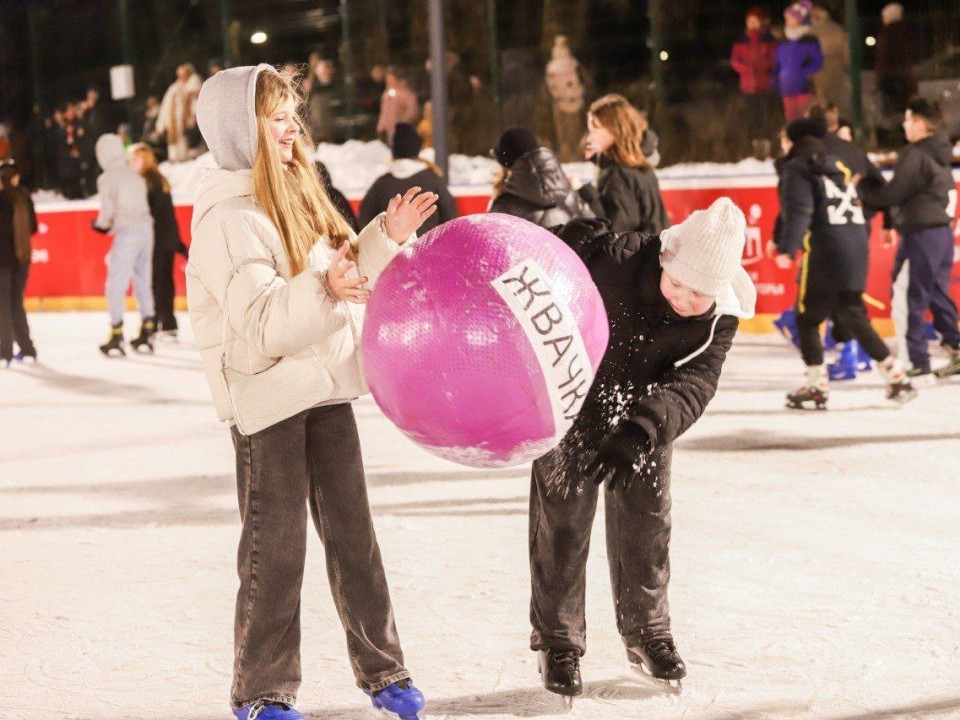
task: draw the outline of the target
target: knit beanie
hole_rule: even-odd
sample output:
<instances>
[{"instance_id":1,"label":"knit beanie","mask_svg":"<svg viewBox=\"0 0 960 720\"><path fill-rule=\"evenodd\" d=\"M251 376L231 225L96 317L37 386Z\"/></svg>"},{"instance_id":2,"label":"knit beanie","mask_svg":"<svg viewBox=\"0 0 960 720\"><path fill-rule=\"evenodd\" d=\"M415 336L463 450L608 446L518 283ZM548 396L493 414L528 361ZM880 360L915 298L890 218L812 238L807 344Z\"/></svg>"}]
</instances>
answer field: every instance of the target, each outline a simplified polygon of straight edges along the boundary
<instances>
[{"instance_id":1,"label":"knit beanie","mask_svg":"<svg viewBox=\"0 0 960 720\"><path fill-rule=\"evenodd\" d=\"M533 133L521 127L514 127L504 132L493 150L493 156L503 167L509 169L517 159L529 152L541 146Z\"/></svg>"},{"instance_id":2,"label":"knit beanie","mask_svg":"<svg viewBox=\"0 0 960 720\"><path fill-rule=\"evenodd\" d=\"M392 154L394 159L400 159L417 158L422 148L422 140L413 125L406 123L397 123L395 127L391 146Z\"/></svg>"},{"instance_id":3,"label":"knit beanie","mask_svg":"<svg viewBox=\"0 0 960 720\"><path fill-rule=\"evenodd\" d=\"M745 241L746 220L743 213L729 197L720 197L707 209L693 212L687 219L661 233L661 266L671 277L698 292L715 297L719 296L729 285L740 268Z\"/></svg>"},{"instance_id":4,"label":"knit beanie","mask_svg":"<svg viewBox=\"0 0 960 720\"><path fill-rule=\"evenodd\" d=\"M786 133L791 142L796 143L800 140L805 137L811 136L822 140L827 134L827 128L826 119L821 117L811 117L809 118L799 118L790 122L786 127Z\"/></svg>"},{"instance_id":5,"label":"knit beanie","mask_svg":"<svg viewBox=\"0 0 960 720\"><path fill-rule=\"evenodd\" d=\"M784 15L791 15L799 22L805 25L811 24L811 15L813 4L811 0L798 0L787 7L784 12Z\"/></svg>"}]
</instances>

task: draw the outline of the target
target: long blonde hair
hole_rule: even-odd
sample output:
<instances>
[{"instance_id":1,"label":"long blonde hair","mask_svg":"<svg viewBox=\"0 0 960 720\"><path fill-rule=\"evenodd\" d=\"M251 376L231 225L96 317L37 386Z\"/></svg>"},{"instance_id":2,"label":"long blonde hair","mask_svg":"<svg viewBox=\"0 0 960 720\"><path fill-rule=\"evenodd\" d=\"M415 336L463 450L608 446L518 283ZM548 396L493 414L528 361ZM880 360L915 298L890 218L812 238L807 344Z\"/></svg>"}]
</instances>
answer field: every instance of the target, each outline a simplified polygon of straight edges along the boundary
<instances>
[{"instance_id":1,"label":"long blonde hair","mask_svg":"<svg viewBox=\"0 0 960 720\"><path fill-rule=\"evenodd\" d=\"M650 171L651 167L642 149L643 136L649 126L644 115L632 105L623 96L616 94L609 94L595 101L590 107L588 114L594 117L599 124L614 136L614 143L606 152L616 164Z\"/></svg>"},{"instance_id":2,"label":"long blonde hair","mask_svg":"<svg viewBox=\"0 0 960 720\"><path fill-rule=\"evenodd\" d=\"M150 146L145 143L136 143L130 147L129 152L132 156L140 157L142 164L140 171L141 176L145 179L150 190L153 191L160 189L165 193L170 193L170 186L166 177L160 172L155 154Z\"/></svg>"},{"instance_id":3,"label":"long blonde hair","mask_svg":"<svg viewBox=\"0 0 960 720\"><path fill-rule=\"evenodd\" d=\"M292 162L283 164L268 125L269 118L286 99L292 98L296 107L300 107L302 99L290 75L283 75L267 71L259 74L256 84L255 107L257 130L257 145L253 165L252 178L256 202L272 221L281 236L290 264L292 274L297 275L307 267L309 251L322 236L326 236L334 250L351 241L351 230L323 189L309 150L304 141L305 129L299 114L295 116L298 132L294 138Z\"/></svg>"}]
</instances>

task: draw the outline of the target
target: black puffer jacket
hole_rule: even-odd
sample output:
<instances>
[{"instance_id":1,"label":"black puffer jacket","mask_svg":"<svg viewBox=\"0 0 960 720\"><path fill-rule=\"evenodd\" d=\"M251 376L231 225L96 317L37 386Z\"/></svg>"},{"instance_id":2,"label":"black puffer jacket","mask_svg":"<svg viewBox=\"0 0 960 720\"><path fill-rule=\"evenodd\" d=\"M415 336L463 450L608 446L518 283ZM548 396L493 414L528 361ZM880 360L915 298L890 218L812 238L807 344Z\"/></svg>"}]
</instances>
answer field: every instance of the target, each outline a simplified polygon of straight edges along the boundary
<instances>
[{"instance_id":1,"label":"black puffer jacket","mask_svg":"<svg viewBox=\"0 0 960 720\"><path fill-rule=\"evenodd\" d=\"M698 420L715 393L722 366L739 324L736 314L726 314L730 308L713 308L701 316L686 319L675 313L660 291L660 238L633 233L591 232L600 223L579 221L558 229L558 235L582 257L603 299L610 326L610 340L595 380L564 444L568 446L593 449L621 420L638 424L659 449L666 447Z\"/></svg>"},{"instance_id":2,"label":"black puffer jacket","mask_svg":"<svg viewBox=\"0 0 960 720\"><path fill-rule=\"evenodd\" d=\"M853 173L835 156L827 153L823 140L808 135L795 143L784 165L779 185L781 227L776 241L778 252L792 256L800 249L804 250L799 277L798 299L801 303L807 294L833 294L839 292L863 292L867 276L869 228L863 209L857 201L856 191L848 182Z\"/></svg>"},{"instance_id":3,"label":"black puffer jacket","mask_svg":"<svg viewBox=\"0 0 960 720\"><path fill-rule=\"evenodd\" d=\"M543 147L531 151L517 159L511 167L501 194L492 203L488 212L504 213L517 216L546 228L564 224L578 218L590 218L595 217L589 206L573 189L563 172L559 161L550 149Z\"/></svg>"},{"instance_id":4,"label":"black puffer jacket","mask_svg":"<svg viewBox=\"0 0 960 720\"><path fill-rule=\"evenodd\" d=\"M588 185L581 189L580 194L590 203L595 215L609 219L612 231L635 231L645 234L658 234L668 227L669 222L660 192L658 180L653 170L620 166L603 156L600 162L599 188Z\"/></svg>"},{"instance_id":5,"label":"black puffer jacket","mask_svg":"<svg viewBox=\"0 0 960 720\"><path fill-rule=\"evenodd\" d=\"M413 187L420 187L422 192L432 192L438 194L437 211L424 222L417 234L420 236L458 215L456 202L442 178L438 175L422 161L406 159L401 161L394 161L388 172L378 178L371 186L362 200L359 208L358 221L360 227L364 227L381 213L386 210L391 199L398 194L402 196ZM408 174L411 169L417 170Z\"/></svg>"},{"instance_id":6,"label":"black puffer jacket","mask_svg":"<svg viewBox=\"0 0 960 720\"><path fill-rule=\"evenodd\" d=\"M955 195L951 195L956 189L951 170L952 152L950 142L944 134L938 134L910 144L899 155L891 181L884 186L867 178L859 186L860 197L867 203L882 208L894 208L894 220L897 227L905 235L927 228L947 225L954 219L948 212L948 208L955 211Z\"/></svg>"},{"instance_id":7,"label":"black puffer jacket","mask_svg":"<svg viewBox=\"0 0 960 720\"><path fill-rule=\"evenodd\" d=\"M151 214L154 220L154 235L155 239L154 248L154 253L175 253L182 250L183 246L175 214L175 210L170 191L165 190L159 180L155 182L148 179L148 202Z\"/></svg>"}]
</instances>

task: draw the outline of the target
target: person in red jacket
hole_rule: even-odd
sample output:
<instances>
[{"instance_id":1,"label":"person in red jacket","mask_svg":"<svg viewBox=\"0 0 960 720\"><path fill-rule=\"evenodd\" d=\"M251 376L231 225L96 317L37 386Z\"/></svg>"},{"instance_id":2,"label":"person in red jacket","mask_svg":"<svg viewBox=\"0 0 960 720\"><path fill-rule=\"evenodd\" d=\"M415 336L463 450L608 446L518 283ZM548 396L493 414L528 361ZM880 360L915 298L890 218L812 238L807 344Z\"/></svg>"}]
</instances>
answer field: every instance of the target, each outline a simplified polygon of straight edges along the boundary
<instances>
[{"instance_id":1,"label":"person in red jacket","mask_svg":"<svg viewBox=\"0 0 960 720\"><path fill-rule=\"evenodd\" d=\"M738 73L744 118L747 122L754 153L760 158L770 155L770 127L769 116L772 103L771 86L771 76L777 43L767 28L769 24L765 11L759 7L752 7L745 16L745 32L733 43L731 55L731 66Z\"/></svg>"}]
</instances>

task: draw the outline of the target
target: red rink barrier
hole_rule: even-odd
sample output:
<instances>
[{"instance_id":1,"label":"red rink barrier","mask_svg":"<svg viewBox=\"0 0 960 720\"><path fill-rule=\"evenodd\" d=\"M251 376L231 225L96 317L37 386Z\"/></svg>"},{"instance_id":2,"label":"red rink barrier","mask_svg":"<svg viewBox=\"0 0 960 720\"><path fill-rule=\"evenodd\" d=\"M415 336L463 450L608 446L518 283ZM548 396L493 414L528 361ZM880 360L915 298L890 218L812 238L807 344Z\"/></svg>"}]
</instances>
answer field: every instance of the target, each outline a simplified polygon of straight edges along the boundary
<instances>
[{"instance_id":1,"label":"red rink barrier","mask_svg":"<svg viewBox=\"0 0 960 720\"><path fill-rule=\"evenodd\" d=\"M34 237L33 263L26 291L28 309L77 309L105 307L103 295L106 272L104 260L112 238L93 232L91 222L97 215L97 203L86 201L38 205L39 233ZM667 179L661 181L662 194L672 223L680 222L695 210L705 208L719 196L727 195L744 210L748 224L743 264L750 274L758 290L758 316L775 316L793 305L796 292L796 269L780 270L763 252L771 236L778 209L775 178L765 175L742 177ZM867 293L876 303L867 302L871 317L888 319L892 268L896 249L883 249L880 244L880 220L878 216L873 222ZM489 187L454 187L460 214L484 213L490 201ZM177 205L176 212L184 241L189 245L192 205ZM175 284L178 297L184 295L183 258L177 256ZM952 282L952 296L960 304L960 267L959 263ZM359 205L359 198L350 198L354 209ZM769 329L768 322L756 329ZM960 259L960 247L955 255Z\"/></svg>"}]
</instances>

